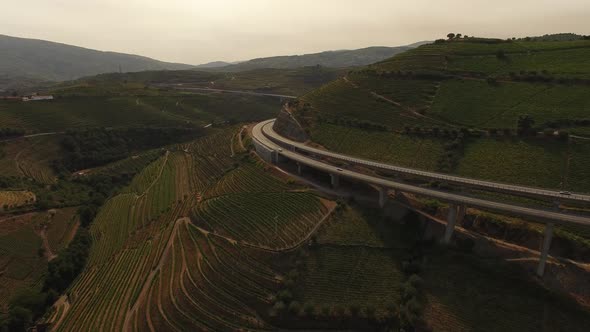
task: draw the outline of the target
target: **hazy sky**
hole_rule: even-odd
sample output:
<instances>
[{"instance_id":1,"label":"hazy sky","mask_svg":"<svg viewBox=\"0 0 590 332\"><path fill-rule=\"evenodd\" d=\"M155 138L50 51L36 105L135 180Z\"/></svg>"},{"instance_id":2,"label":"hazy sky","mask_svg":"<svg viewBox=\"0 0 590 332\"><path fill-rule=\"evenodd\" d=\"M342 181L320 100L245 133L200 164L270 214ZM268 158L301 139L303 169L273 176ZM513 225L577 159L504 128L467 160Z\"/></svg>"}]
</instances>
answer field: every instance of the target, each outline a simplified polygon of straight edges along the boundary
<instances>
[{"instance_id":1,"label":"hazy sky","mask_svg":"<svg viewBox=\"0 0 590 332\"><path fill-rule=\"evenodd\" d=\"M0 34L49 40L96 49L138 54L156 58L161 60L197 64L217 60L244 60L257 57L276 55L299 54L336 49L348 49L379 45L394 46L439 38L450 32L458 32L469 35L505 37L535 35L559 32L590 34L590 0L315 0L45 0L1 0L0 21Z\"/></svg>"}]
</instances>

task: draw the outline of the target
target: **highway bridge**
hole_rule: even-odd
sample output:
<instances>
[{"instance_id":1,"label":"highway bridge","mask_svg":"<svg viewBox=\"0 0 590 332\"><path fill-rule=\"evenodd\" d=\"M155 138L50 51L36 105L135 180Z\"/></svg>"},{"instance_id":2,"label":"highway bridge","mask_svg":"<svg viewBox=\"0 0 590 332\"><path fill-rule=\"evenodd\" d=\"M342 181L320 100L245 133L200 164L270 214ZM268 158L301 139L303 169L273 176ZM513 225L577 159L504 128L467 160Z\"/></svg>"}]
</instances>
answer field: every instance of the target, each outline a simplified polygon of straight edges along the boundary
<instances>
[{"instance_id":1,"label":"highway bridge","mask_svg":"<svg viewBox=\"0 0 590 332\"><path fill-rule=\"evenodd\" d=\"M464 178L394 166L335 153L311 147L284 137L274 131L273 126L276 119L272 119L256 124L252 133L257 152L262 158L269 162L278 163L280 158L296 162L300 172L302 165L330 174L333 187L338 187L340 177L371 185L379 189L379 206L384 206L388 197L389 190L429 197L446 202L450 205L443 242L448 244L451 240L457 220L463 217L468 206L480 209L525 218L546 224L543 244L537 272L539 276L543 275L548 254L553 234L554 224L573 224L590 226L590 217L539 208L526 207L485 199L423 187L363 173L339 167L318 159L322 157L343 161L353 165L358 165L377 170L386 170L398 173L417 177L425 180L446 182L479 189L486 192L516 194L540 199L565 200L580 202L590 202L590 195L572 194L568 195L561 192Z\"/></svg>"}]
</instances>

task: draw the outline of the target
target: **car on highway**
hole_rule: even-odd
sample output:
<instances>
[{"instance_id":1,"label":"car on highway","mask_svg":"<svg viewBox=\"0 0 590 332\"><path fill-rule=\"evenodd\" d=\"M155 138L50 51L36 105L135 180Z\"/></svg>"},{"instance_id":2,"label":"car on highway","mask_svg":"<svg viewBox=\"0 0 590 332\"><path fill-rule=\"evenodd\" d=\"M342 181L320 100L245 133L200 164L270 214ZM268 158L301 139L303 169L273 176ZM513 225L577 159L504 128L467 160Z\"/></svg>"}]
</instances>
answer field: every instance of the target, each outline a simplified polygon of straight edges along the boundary
<instances>
[{"instance_id":1,"label":"car on highway","mask_svg":"<svg viewBox=\"0 0 590 332\"><path fill-rule=\"evenodd\" d=\"M337 168L337 171L343 171L343 169L341 168Z\"/></svg>"},{"instance_id":2,"label":"car on highway","mask_svg":"<svg viewBox=\"0 0 590 332\"><path fill-rule=\"evenodd\" d=\"M281 148L278 149L279 152L283 152L283 149Z\"/></svg>"},{"instance_id":3,"label":"car on highway","mask_svg":"<svg viewBox=\"0 0 590 332\"><path fill-rule=\"evenodd\" d=\"M572 193L568 191L562 191L558 193L562 195L571 196L572 194Z\"/></svg>"}]
</instances>

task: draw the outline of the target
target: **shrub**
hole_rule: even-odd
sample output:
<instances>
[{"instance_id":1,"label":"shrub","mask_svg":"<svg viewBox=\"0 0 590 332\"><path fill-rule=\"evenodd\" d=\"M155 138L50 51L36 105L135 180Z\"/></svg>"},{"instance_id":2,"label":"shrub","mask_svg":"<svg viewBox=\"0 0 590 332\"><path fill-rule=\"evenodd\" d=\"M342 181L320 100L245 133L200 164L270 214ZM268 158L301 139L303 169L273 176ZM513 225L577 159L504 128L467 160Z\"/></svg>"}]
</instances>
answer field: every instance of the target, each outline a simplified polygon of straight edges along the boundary
<instances>
[{"instance_id":1,"label":"shrub","mask_svg":"<svg viewBox=\"0 0 590 332\"><path fill-rule=\"evenodd\" d=\"M286 303L289 303L292 299L293 297L291 292L287 289L280 291L277 296L277 299Z\"/></svg>"},{"instance_id":2,"label":"shrub","mask_svg":"<svg viewBox=\"0 0 590 332\"><path fill-rule=\"evenodd\" d=\"M310 316L313 315L314 311L314 307L313 303L307 302L304 305L303 310L306 314Z\"/></svg>"},{"instance_id":3,"label":"shrub","mask_svg":"<svg viewBox=\"0 0 590 332\"><path fill-rule=\"evenodd\" d=\"M412 274L408 279L408 283L417 289L419 289L423 287L424 282L422 278L415 274Z\"/></svg>"},{"instance_id":4,"label":"shrub","mask_svg":"<svg viewBox=\"0 0 590 332\"><path fill-rule=\"evenodd\" d=\"M301 306L299 302L295 301L292 301L289 305L288 309L290 313L297 314L301 310Z\"/></svg>"},{"instance_id":5,"label":"shrub","mask_svg":"<svg viewBox=\"0 0 590 332\"><path fill-rule=\"evenodd\" d=\"M415 287L408 283L405 283L402 287L401 291L402 293L402 297L405 301L409 301L410 299L414 298L418 295L418 291Z\"/></svg>"}]
</instances>

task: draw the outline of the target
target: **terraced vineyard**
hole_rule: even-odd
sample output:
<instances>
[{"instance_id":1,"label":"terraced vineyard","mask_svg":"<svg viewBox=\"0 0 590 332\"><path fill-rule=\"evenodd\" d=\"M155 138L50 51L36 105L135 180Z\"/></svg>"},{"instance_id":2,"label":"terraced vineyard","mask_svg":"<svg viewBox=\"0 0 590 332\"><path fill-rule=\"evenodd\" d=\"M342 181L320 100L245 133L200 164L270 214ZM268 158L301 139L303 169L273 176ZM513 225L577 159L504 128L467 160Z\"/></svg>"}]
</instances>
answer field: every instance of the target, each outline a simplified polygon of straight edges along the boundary
<instances>
[{"instance_id":1,"label":"terraced vineyard","mask_svg":"<svg viewBox=\"0 0 590 332\"><path fill-rule=\"evenodd\" d=\"M393 129L403 130L405 126L411 126L420 124L425 120L419 116L407 111L401 107L379 97L371 94L369 90L360 89L344 79L340 79L302 97L302 100L311 104L316 112L321 113L323 117L330 119L338 118L349 119L358 119L387 126ZM363 114L359 118L359 112Z\"/></svg>"},{"instance_id":2,"label":"terraced vineyard","mask_svg":"<svg viewBox=\"0 0 590 332\"><path fill-rule=\"evenodd\" d=\"M255 309L269 305L269 300L278 287L280 277L269 262L273 255L245 249L236 244L212 235L186 223L180 223L173 235L174 240L161 262L160 268L154 271L129 314L127 326L133 331L203 330L218 331L253 330L270 330L271 326L259 317Z\"/></svg>"},{"instance_id":3,"label":"terraced vineyard","mask_svg":"<svg viewBox=\"0 0 590 332\"><path fill-rule=\"evenodd\" d=\"M377 132L347 127L325 124L315 126L312 132L312 140L321 144L329 150L361 157L372 160L378 160L392 163L408 167L429 170L435 170L439 160L444 152L444 141L441 139L423 139L405 136L399 134L388 132Z\"/></svg>"},{"instance_id":4,"label":"terraced vineyard","mask_svg":"<svg viewBox=\"0 0 590 332\"><path fill-rule=\"evenodd\" d=\"M456 171L460 175L504 182L541 187L559 188L562 183L566 173L567 151L567 143L550 140L504 140L482 139L467 144L464 154Z\"/></svg>"},{"instance_id":5,"label":"terraced vineyard","mask_svg":"<svg viewBox=\"0 0 590 332\"><path fill-rule=\"evenodd\" d=\"M238 243L256 240L262 242L273 233L290 245L304 238L310 230L328 211L327 204L311 194L303 192L288 192L293 188L253 161L232 143L237 128L231 128L175 148L146 167L128 186L105 204L91 226L93 244L87 267L68 291L57 303L47 320L53 324L56 331L85 330L150 330L154 331L182 329L228 331L240 329L264 329L270 327L256 314L259 309L269 304L269 298L279 286L280 274L273 269L274 256ZM218 206L236 207L250 205L255 208L257 216L233 209L231 217L219 211ZM199 218L189 219L190 210L202 212ZM268 246L284 246L281 242L263 242ZM274 224L275 212L281 216L281 223ZM252 228L244 233L245 222Z\"/></svg>"},{"instance_id":6,"label":"terraced vineyard","mask_svg":"<svg viewBox=\"0 0 590 332\"><path fill-rule=\"evenodd\" d=\"M228 195L207 200L198 206L193 215L197 223L206 225L208 230L255 245L269 247L288 248L296 244L308 234L327 211L327 209L317 197L308 193L261 193L254 195L248 192ZM277 229L284 230L279 233Z\"/></svg>"},{"instance_id":7,"label":"terraced vineyard","mask_svg":"<svg viewBox=\"0 0 590 332\"><path fill-rule=\"evenodd\" d=\"M0 217L0 315L6 312L8 303L15 294L25 289L42 287L43 275L47 270L48 249L55 253L69 243L75 224L71 222L76 212L76 207L66 209L59 209L49 212L34 212L11 217ZM47 248L43 242L43 236L47 236Z\"/></svg>"},{"instance_id":8,"label":"terraced vineyard","mask_svg":"<svg viewBox=\"0 0 590 332\"><path fill-rule=\"evenodd\" d=\"M367 307L373 307L379 311L376 315L384 315L387 309L399 302L400 288L404 278L403 274L399 267L400 262L395 251L371 248L339 247L325 246L311 252L309 259L307 260L301 289L296 292L301 295L295 297L302 303L310 303L347 308L352 305L356 305L363 309Z\"/></svg>"},{"instance_id":9,"label":"terraced vineyard","mask_svg":"<svg viewBox=\"0 0 590 332\"><path fill-rule=\"evenodd\" d=\"M53 184L56 180L56 176L54 171L51 166L51 162L55 159L59 159L61 154L61 150L56 137L36 137L26 139L0 143L5 155L0 160L0 173L4 176L9 176L29 178L43 184Z\"/></svg>"},{"instance_id":10,"label":"terraced vineyard","mask_svg":"<svg viewBox=\"0 0 590 332\"><path fill-rule=\"evenodd\" d=\"M31 132L36 131L40 132L61 131L71 128L96 127L123 127L143 125L148 126L180 126L190 123L197 125L205 125L212 122L219 122L229 120L250 121L266 119L272 116L280 104L276 98L251 96L200 95L178 94L164 94L144 97L131 95L113 96L112 94L105 96L68 96L49 101L31 103L7 101L0 100L0 128L21 128Z\"/></svg>"},{"instance_id":11,"label":"terraced vineyard","mask_svg":"<svg viewBox=\"0 0 590 332\"><path fill-rule=\"evenodd\" d=\"M33 204L36 200L35 194L31 192L27 191L0 191L0 212L5 212L8 210L24 206Z\"/></svg>"},{"instance_id":12,"label":"terraced vineyard","mask_svg":"<svg viewBox=\"0 0 590 332\"><path fill-rule=\"evenodd\" d=\"M425 320L435 330L470 331L539 331L543 330L556 331L584 331L590 322L588 314L578 309L572 308L571 303L557 298L538 286L526 282L518 278L518 274L508 269L499 269L497 265L474 262L465 257L441 254L434 256L425 269L424 276L426 282L429 286L427 296L429 304L425 312Z\"/></svg>"},{"instance_id":13,"label":"terraced vineyard","mask_svg":"<svg viewBox=\"0 0 590 332\"><path fill-rule=\"evenodd\" d=\"M584 136L586 131L584 124L590 111L587 81L590 76L589 60L585 57L590 51L590 42L586 40L553 42L515 40L509 41L469 38L420 46L385 61L349 72L345 78L334 81L302 97L303 102L292 110L313 141L335 151L404 166L448 172L477 178L586 192L590 191L590 187L578 162L586 160L588 151L574 143L584 138L567 142L554 137L536 137L523 141L516 138L519 117L526 115L533 118L533 131L555 130L564 131ZM442 138L454 135L440 135L448 131L462 132L469 138L455 145ZM495 136L498 131L512 138L494 143L485 136ZM402 133L401 137L389 132Z\"/></svg>"}]
</instances>

